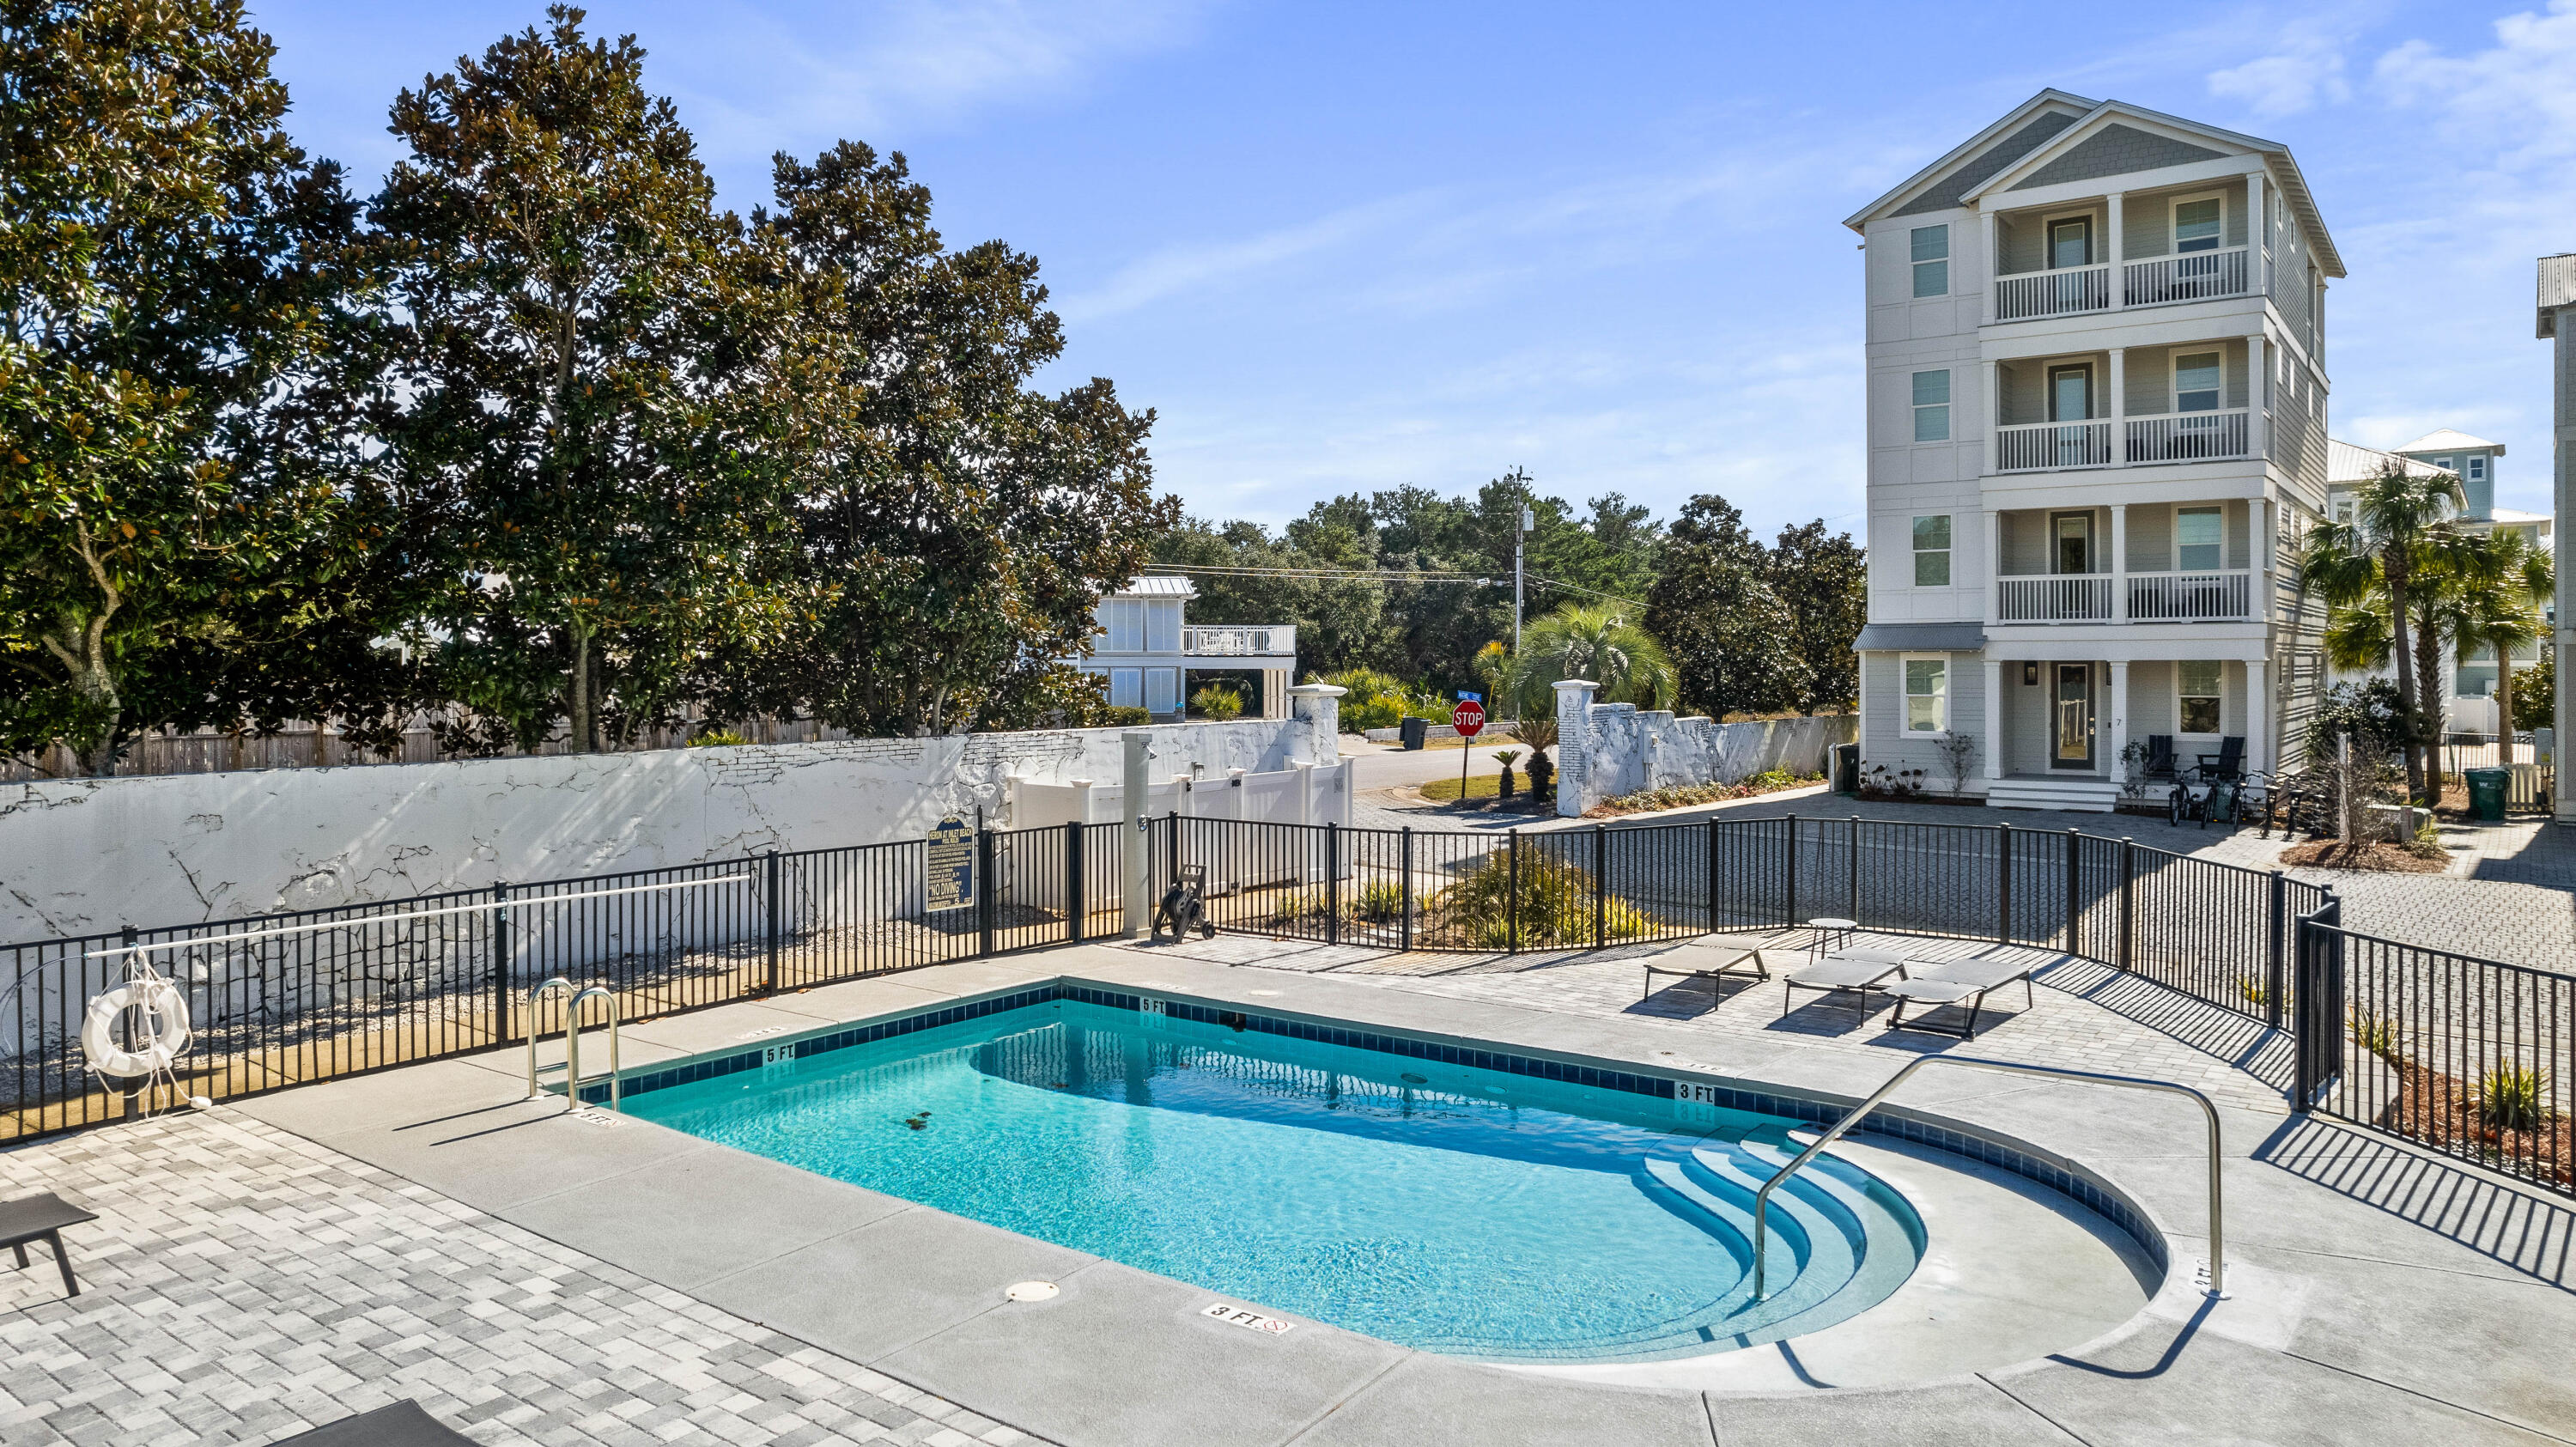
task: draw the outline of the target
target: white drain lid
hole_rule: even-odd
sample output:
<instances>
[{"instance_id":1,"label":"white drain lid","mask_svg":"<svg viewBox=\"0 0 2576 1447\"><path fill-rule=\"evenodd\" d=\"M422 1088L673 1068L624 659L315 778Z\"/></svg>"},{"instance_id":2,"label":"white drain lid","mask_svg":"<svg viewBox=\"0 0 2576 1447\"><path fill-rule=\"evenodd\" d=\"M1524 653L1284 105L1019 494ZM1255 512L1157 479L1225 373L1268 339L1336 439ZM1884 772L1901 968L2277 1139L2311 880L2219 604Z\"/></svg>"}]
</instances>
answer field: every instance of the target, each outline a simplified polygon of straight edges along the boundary
<instances>
[{"instance_id":1,"label":"white drain lid","mask_svg":"<svg viewBox=\"0 0 2576 1447\"><path fill-rule=\"evenodd\" d=\"M1055 1283L1044 1281L1024 1281L1013 1285L1005 1290L1006 1299L1016 1302L1030 1302L1048 1300L1059 1294L1059 1288Z\"/></svg>"}]
</instances>

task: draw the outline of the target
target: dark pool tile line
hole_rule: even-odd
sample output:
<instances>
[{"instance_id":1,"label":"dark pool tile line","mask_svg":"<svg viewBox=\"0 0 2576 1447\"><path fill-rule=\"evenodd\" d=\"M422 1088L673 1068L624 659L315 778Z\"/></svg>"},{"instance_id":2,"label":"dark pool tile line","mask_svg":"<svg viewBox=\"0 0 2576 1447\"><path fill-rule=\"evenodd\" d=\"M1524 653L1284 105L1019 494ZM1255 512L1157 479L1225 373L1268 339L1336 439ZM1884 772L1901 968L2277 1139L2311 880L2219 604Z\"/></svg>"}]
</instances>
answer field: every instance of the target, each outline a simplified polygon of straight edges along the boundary
<instances>
[{"instance_id":1,"label":"dark pool tile line","mask_svg":"<svg viewBox=\"0 0 2576 1447\"><path fill-rule=\"evenodd\" d=\"M794 1041L788 1047L798 1059L1062 999L1144 1014L1150 1001L1168 1018L1666 1099L1679 1095L1683 1080L1380 1032L1341 1027L1057 980L1001 995L875 1020ZM2015 1173L2076 1200L2115 1223L2144 1249L2162 1270L2169 1265L2163 1235L2126 1200L2079 1173L2000 1142L1892 1112L1880 1112L1865 1119L1859 1129L1964 1157ZM1846 1108L1798 1097L1689 1081L1698 1097L1709 1104L1825 1125L1841 1119ZM760 1067L774 1046L755 1046L718 1056L694 1059L624 1078L625 1097ZM609 1094L605 1082L583 1086L583 1101L601 1104Z\"/></svg>"}]
</instances>

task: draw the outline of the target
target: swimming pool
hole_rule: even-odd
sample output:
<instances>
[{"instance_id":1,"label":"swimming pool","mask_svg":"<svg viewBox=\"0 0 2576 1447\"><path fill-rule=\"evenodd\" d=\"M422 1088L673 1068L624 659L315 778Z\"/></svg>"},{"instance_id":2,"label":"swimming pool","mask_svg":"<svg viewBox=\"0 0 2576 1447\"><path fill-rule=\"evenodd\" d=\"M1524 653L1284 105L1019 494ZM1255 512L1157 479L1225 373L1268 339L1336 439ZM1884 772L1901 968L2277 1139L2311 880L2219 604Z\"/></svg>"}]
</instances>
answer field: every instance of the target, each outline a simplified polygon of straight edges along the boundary
<instances>
[{"instance_id":1,"label":"swimming pool","mask_svg":"<svg viewBox=\"0 0 2576 1447\"><path fill-rule=\"evenodd\" d=\"M1769 1298L1750 1300L1750 1207L1754 1189L1797 1151L1789 1118L1259 1030L1163 1013L1058 998L834 1048L773 1051L774 1063L630 1093L630 1114L829 1176L1241 1298L1425 1350L1487 1360L1559 1363L1645 1361L1704 1354L1808 1333L1879 1303L1907 1279L1925 1249L1922 1221L1898 1192L1828 1153L1773 1196Z\"/></svg>"}]
</instances>

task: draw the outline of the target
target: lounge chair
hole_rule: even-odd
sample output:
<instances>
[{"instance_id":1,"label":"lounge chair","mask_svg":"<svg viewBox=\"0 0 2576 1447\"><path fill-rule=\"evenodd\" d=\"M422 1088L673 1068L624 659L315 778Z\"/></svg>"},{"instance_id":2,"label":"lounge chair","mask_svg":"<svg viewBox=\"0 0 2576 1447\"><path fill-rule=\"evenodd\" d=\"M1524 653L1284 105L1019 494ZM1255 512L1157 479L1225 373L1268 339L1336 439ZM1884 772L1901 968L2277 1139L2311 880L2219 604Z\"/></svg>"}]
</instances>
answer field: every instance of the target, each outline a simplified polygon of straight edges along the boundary
<instances>
[{"instance_id":1,"label":"lounge chair","mask_svg":"<svg viewBox=\"0 0 2576 1447\"><path fill-rule=\"evenodd\" d=\"M80 1294L60 1234L62 1227L97 1220L97 1216L48 1192L0 1202L0 1243L13 1249L16 1266L23 1269L31 1265L26 1246L40 1239L48 1243L55 1254L68 1297Z\"/></svg>"},{"instance_id":2,"label":"lounge chair","mask_svg":"<svg viewBox=\"0 0 2576 1447\"><path fill-rule=\"evenodd\" d=\"M1868 992L1882 989L1890 976L1905 977L1910 961L1901 953L1871 948L1835 950L1822 961L1787 978L1784 987L1784 1016L1794 1007L1794 990L1804 988L1825 994L1846 993L1858 996L1865 1006Z\"/></svg>"},{"instance_id":3,"label":"lounge chair","mask_svg":"<svg viewBox=\"0 0 2576 1447\"><path fill-rule=\"evenodd\" d=\"M1771 978L1764 952L1771 944L1765 937L1710 935L1668 955L1642 960L1645 976L1641 1001L1652 996L1657 975L1702 979L1710 983L1711 1009L1716 1008L1723 979L1750 963L1750 978L1756 981Z\"/></svg>"},{"instance_id":4,"label":"lounge chair","mask_svg":"<svg viewBox=\"0 0 2576 1447\"><path fill-rule=\"evenodd\" d=\"M273 1443L270 1447L454 1447L458 1444L475 1447L474 1440L438 1422L410 1398L381 1408L351 1416Z\"/></svg>"},{"instance_id":5,"label":"lounge chair","mask_svg":"<svg viewBox=\"0 0 2576 1447\"><path fill-rule=\"evenodd\" d=\"M2034 964L2002 960L1974 958L1921 967L1921 971L1884 989L1897 1002L1885 1028L1892 1030L1903 1028L1957 1034L1972 1041L1984 997L1993 990L2017 981L2025 986L2026 1009L2035 1003L2031 982ZM1944 1006L1964 1003L1969 1011L1964 1026L1956 1031L1927 1023L1920 1016L1910 1024L1903 1017L1908 1002L1932 1010Z\"/></svg>"}]
</instances>

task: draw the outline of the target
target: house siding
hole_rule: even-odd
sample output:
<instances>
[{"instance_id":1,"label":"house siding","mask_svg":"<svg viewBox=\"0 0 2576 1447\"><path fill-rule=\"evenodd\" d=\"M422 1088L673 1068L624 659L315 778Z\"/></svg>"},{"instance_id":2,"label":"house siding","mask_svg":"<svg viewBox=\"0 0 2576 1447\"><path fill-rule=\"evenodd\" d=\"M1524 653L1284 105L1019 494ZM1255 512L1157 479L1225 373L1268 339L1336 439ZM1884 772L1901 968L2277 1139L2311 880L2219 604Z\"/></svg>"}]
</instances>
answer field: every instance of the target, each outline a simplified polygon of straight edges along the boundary
<instances>
[{"instance_id":1,"label":"house siding","mask_svg":"<svg viewBox=\"0 0 2576 1447\"><path fill-rule=\"evenodd\" d=\"M2114 122L2043 166L2009 189L2019 190L2139 172L2221 158L2221 153Z\"/></svg>"},{"instance_id":2,"label":"house siding","mask_svg":"<svg viewBox=\"0 0 2576 1447\"><path fill-rule=\"evenodd\" d=\"M2053 111L2035 117L2001 141L1936 181L1920 196L1891 214L1900 218L1957 208L1966 192L1978 186L2075 123L2077 115Z\"/></svg>"}]
</instances>

